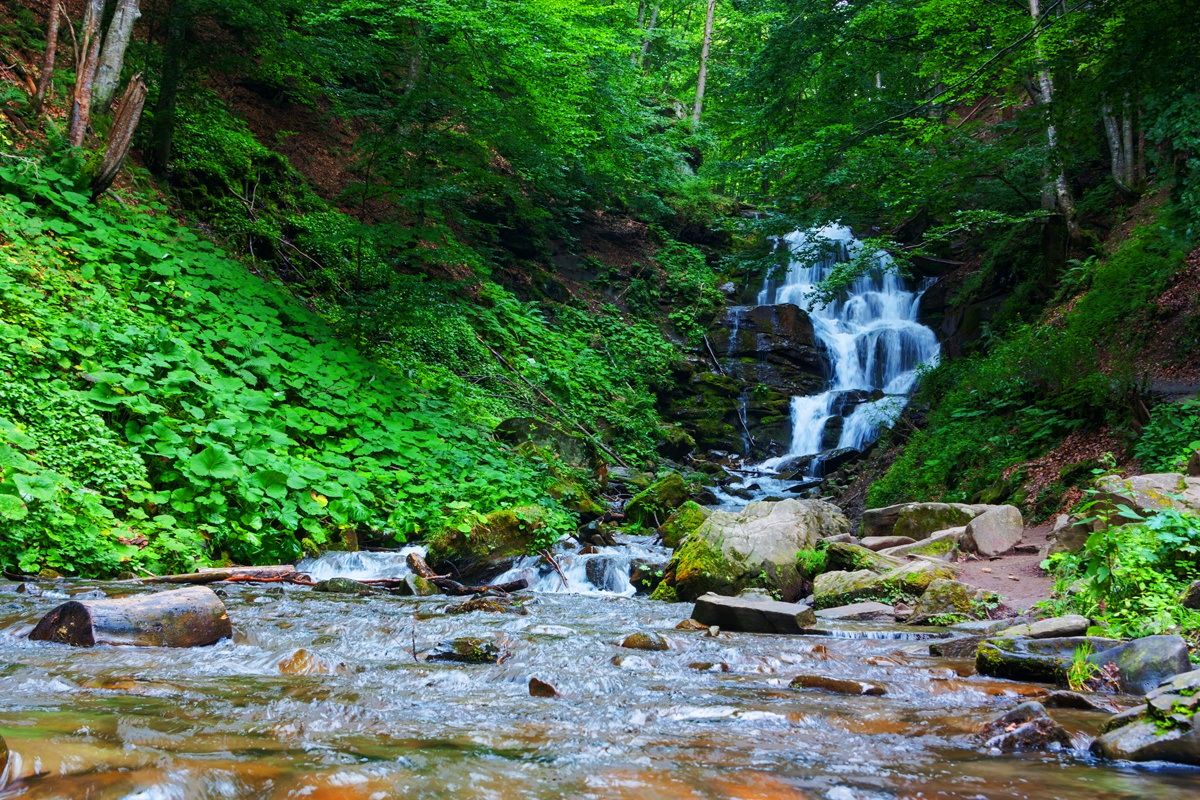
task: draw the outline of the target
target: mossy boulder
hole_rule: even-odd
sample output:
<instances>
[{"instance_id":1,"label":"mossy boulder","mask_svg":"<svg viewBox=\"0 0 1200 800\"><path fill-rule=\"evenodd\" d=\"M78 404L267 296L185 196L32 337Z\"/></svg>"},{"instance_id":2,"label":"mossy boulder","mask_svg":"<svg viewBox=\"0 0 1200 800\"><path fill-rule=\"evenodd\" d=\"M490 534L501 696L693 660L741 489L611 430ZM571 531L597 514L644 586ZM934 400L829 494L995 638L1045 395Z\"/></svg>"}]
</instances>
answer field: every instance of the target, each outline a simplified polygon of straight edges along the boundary
<instances>
[{"instance_id":1,"label":"mossy boulder","mask_svg":"<svg viewBox=\"0 0 1200 800\"><path fill-rule=\"evenodd\" d=\"M875 572L883 572L896 568L903 563L899 559L891 558L862 546L843 542L833 542L828 544L826 551L826 568L830 571L853 571L865 569Z\"/></svg>"},{"instance_id":2,"label":"mossy boulder","mask_svg":"<svg viewBox=\"0 0 1200 800\"><path fill-rule=\"evenodd\" d=\"M904 506L897 515L896 521L890 533L899 536L907 536L916 540L926 539L932 533L960 526L966 526L987 507L962 504L936 503L912 503Z\"/></svg>"},{"instance_id":3,"label":"mossy boulder","mask_svg":"<svg viewBox=\"0 0 1200 800\"><path fill-rule=\"evenodd\" d=\"M684 504L689 498L690 490L682 475L674 471L657 480L645 489L632 497L625 507L625 515L628 520L649 527L656 527L669 516L671 512Z\"/></svg>"},{"instance_id":4,"label":"mossy boulder","mask_svg":"<svg viewBox=\"0 0 1200 800\"><path fill-rule=\"evenodd\" d=\"M470 572L491 567L502 566L505 561L527 554L532 549L536 535L545 525L545 510L539 506L531 505L498 510L487 515L465 531L451 525L429 538L426 543L430 562L436 563L454 562L463 566Z\"/></svg>"},{"instance_id":5,"label":"mossy boulder","mask_svg":"<svg viewBox=\"0 0 1200 800\"><path fill-rule=\"evenodd\" d=\"M547 492L550 496L559 501L564 508L579 515L583 523L602 517L608 509L592 496L583 480L567 474L556 474L547 487Z\"/></svg>"},{"instance_id":6,"label":"mossy boulder","mask_svg":"<svg viewBox=\"0 0 1200 800\"><path fill-rule=\"evenodd\" d=\"M939 578L931 582L914 606L913 612L906 621L911 624L949 624L981 617L987 593L975 587L955 580Z\"/></svg>"},{"instance_id":7,"label":"mossy boulder","mask_svg":"<svg viewBox=\"0 0 1200 800\"><path fill-rule=\"evenodd\" d=\"M652 596L657 599L667 599L666 590L670 589L674 596L674 601L693 600L704 594L711 592L724 595L735 594L747 584L744 566L727 558L720 548L704 537L694 532L686 538L669 563L662 581Z\"/></svg>"},{"instance_id":8,"label":"mossy boulder","mask_svg":"<svg viewBox=\"0 0 1200 800\"><path fill-rule=\"evenodd\" d=\"M919 597L937 579L953 580L955 573L949 566L923 561L904 564L881 574L867 569L852 571L832 571L821 574L813 581L814 607L821 609L844 605L864 600L892 601L898 599L909 599Z\"/></svg>"},{"instance_id":9,"label":"mossy boulder","mask_svg":"<svg viewBox=\"0 0 1200 800\"><path fill-rule=\"evenodd\" d=\"M712 512L693 501L689 500L673 512L659 528L659 533L665 546L674 550L679 547L687 536L702 525Z\"/></svg>"},{"instance_id":10,"label":"mossy boulder","mask_svg":"<svg viewBox=\"0 0 1200 800\"><path fill-rule=\"evenodd\" d=\"M939 531L932 534L927 538L910 544L896 546L877 551L884 555L899 558L910 556L918 556L948 560L958 552L960 543L966 531L966 527L957 527L943 531Z\"/></svg>"},{"instance_id":11,"label":"mossy boulder","mask_svg":"<svg viewBox=\"0 0 1200 800\"><path fill-rule=\"evenodd\" d=\"M649 599L663 602L674 603L681 602L676 590L673 586L665 582L660 582L655 588Z\"/></svg>"}]
</instances>

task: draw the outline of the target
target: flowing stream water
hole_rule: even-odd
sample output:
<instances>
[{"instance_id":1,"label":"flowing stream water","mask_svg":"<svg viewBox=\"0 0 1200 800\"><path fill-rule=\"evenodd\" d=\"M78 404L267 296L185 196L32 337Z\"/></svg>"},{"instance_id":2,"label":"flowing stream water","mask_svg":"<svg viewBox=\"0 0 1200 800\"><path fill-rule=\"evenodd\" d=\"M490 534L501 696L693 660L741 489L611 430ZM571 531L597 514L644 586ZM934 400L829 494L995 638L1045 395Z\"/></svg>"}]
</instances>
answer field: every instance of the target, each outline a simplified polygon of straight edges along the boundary
<instances>
[{"instance_id":1,"label":"flowing stream water","mask_svg":"<svg viewBox=\"0 0 1200 800\"><path fill-rule=\"evenodd\" d=\"M244 798L330 800L402 798L627 798L668 800L942 798L1014 798L1084 800L1182 798L1198 784L1196 771L1119 767L1092 762L1082 751L1001 756L982 752L974 732L980 723L1042 687L975 677L968 662L931 658L921 631L875 626L836 626L831 636L781 636L677 631L674 626L691 608L632 598L616 578L611 592L589 582L586 558L563 567L578 594L559 591L542 569L524 563L541 585L517 612L447 614L460 599L330 595L295 586L232 585L221 588L235 629L234 640L191 650L110 647L74 648L26 640L34 621L71 594L147 592L131 584L47 583L40 597L0 583L0 733L11 752L0 780L0 797L126 799ZM467 665L424 662L419 656L445 639L480 636L498 644L509 655L499 664ZM400 575L406 569L393 554L332 555L306 565L316 574ZM876 681L887 687L884 696L864 697L788 688L789 680L802 673ZM670 641L670 650L647 653L618 646L626 633L657 630ZM1083 746L1105 716L1055 711ZM555 685L560 698L531 697L526 685L532 676Z\"/></svg>"},{"instance_id":2,"label":"flowing stream water","mask_svg":"<svg viewBox=\"0 0 1200 800\"><path fill-rule=\"evenodd\" d=\"M917 380L919 367L936 364L941 350L933 330L917 321L921 292L893 270L889 257L881 252L874 257L875 264L838 297L826 303L813 302L818 288L836 269L860 253L862 246L847 227L833 225L810 231L794 231L778 241L789 252L789 268L781 281L767 276L757 298L757 305L793 304L808 310L815 338L826 353L830 366L830 383L823 392L792 398L790 412L792 433L787 453L760 462L740 488L756 485L759 497L786 492L789 482L776 477L781 467L807 457L804 478L822 478L824 455L847 448L862 450L899 417ZM724 494L724 505L744 504L746 496ZM829 428L836 421L840 428L835 441L830 441ZM736 339L739 309L731 311Z\"/></svg>"}]
</instances>

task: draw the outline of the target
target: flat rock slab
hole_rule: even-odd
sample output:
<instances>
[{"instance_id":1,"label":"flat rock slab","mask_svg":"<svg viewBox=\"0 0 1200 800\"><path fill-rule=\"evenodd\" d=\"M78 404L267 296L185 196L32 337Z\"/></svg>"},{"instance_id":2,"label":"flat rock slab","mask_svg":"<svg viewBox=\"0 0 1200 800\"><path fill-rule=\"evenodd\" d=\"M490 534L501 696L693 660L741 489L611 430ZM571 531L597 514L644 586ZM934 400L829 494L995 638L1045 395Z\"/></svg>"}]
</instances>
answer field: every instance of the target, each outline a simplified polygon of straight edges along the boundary
<instances>
[{"instance_id":1,"label":"flat rock slab","mask_svg":"<svg viewBox=\"0 0 1200 800\"><path fill-rule=\"evenodd\" d=\"M895 621L895 610L893 606L883 603L872 601L865 601L816 611L816 617L825 621Z\"/></svg>"},{"instance_id":2,"label":"flat rock slab","mask_svg":"<svg viewBox=\"0 0 1200 800\"><path fill-rule=\"evenodd\" d=\"M929 645L929 651L931 655L944 658L975 658L979 645L984 639L985 635L965 635L935 642Z\"/></svg>"},{"instance_id":3,"label":"flat rock slab","mask_svg":"<svg viewBox=\"0 0 1200 800\"><path fill-rule=\"evenodd\" d=\"M224 604L212 589L201 585L175 590L110 599L69 601L47 613L29 635L29 639L78 646L115 645L154 647L189 647L210 645L232 636L232 627Z\"/></svg>"},{"instance_id":4,"label":"flat rock slab","mask_svg":"<svg viewBox=\"0 0 1200 800\"><path fill-rule=\"evenodd\" d=\"M856 695L880 696L886 694L886 688L879 684L858 680L838 678L821 675L799 675L792 680L789 685L793 688L812 688L841 694Z\"/></svg>"},{"instance_id":5,"label":"flat rock slab","mask_svg":"<svg viewBox=\"0 0 1200 800\"><path fill-rule=\"evenodd\" d=\"M1021 637L1035 639L1080 636L1085 635L1090 625L1090 619L1079 615L1068 615L1064 616L1045 619L1026 624L1021 624L1004 629L994 634L996 637L1011 638Z\"/></svg>"},{"instance_id":6,"label":"flat rock slab","mask_svg":"<svg viewBox=\"0 0 1200 800\"><path fill-rule=\"evenodd\" d=\"M810 607L801 603L787 603L778 601L724 596L708 593L697 599L691 618L706 625L716 625L724 630L756 633L799 634L816 622L816 615Z\"/></svg>"},{"instance_id":7,"label":"flat rock slab","mask_svg":"<svg viewBox=\"0 0 1200 800\"><path fill-rule=\"evenodd\" d=\"M888 548L911 544L915 543L915 539L905 536L870 536L862 539L859 543L861 546L874 551L879 551Z\"/></svg>"}]
</instances>

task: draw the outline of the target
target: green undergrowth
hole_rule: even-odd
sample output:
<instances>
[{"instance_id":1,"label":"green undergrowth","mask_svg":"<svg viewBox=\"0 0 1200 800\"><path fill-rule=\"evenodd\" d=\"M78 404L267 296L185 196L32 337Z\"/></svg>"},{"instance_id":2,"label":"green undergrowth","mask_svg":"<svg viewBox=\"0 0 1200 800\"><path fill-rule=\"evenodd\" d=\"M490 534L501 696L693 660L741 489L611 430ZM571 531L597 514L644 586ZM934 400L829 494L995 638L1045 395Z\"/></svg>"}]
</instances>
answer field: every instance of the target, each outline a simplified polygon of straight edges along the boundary
<instances>
[{"instance_id":1,"label":"green undergrowth","mask_svg":"<svg viewBox=\"0 0 1200 800\"><path fill-rule=\"evenodd\" d=\"M80 192L70 164L12 165L0 168L0 514L0 564L26 573L46 567L71 574L108 575L131 570L177 571L224 558L245 563L287 561L353 530L360 539L401 540L422 535L470 514L534 502L544 506L548 528L565 533L571 520L544 492L542 469L499 446L470 399L432 390L418 374L369 360L278 284L257 275L175 220L162 205L129 199L92 206Z\"/></svg>"},{"instance_id":2,"label":"green undergrowth","mask_svg":"<svg viewBox=\"0 0 1200 800\"><path fill-rule=\"evenodd\" d=\"M982 502L1016 501L1041 512L1053 510L1064 490L1090 476L1091 463L1068 464L1042 497L1024 497L1020 489L1024 476L1019 465L1048 453L1073 431L1098 429L1103 426L1132 433L1136 406L1135 360L1152 299L1181 267L1190 247L1173 208L1166 207L1153 222L1138 227L1109 257L1073 265L1060 278L1060 300L1076 296L1075 302L1036 322L1013 322L981 353L944 363L926 374L916 400L931 407L926 426L911 435L898 460L868 491L868 504L875 507L911 500ZM1018 287L1013 295L1033 294Z\"/></svg>"}]
</instances>

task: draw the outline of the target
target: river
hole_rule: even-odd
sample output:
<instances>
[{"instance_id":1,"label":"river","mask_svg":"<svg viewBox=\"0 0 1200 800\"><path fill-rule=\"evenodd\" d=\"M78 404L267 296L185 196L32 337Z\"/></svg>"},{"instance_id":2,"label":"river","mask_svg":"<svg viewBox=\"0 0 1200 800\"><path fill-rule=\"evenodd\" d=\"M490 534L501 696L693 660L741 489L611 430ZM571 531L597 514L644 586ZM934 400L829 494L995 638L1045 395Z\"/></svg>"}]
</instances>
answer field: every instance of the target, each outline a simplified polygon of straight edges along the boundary
<instances>
[{"instance_id":1,"label":"river","mask_svg":"<svg viewBox=\"0 0 1200 800\"><path fill-rule=\"evenodd\" d=\"M17 592L17 584L0 584L0 733L11 750L0 798L269 798L348 799L385 798L757 798L1016 798L1080 800L1182 798L1200 784L1197 771L1106 766L1078 752L999 756L982 751L973 733L980 723L1040 687L974 677L969 662L931 659L922 640L684 632L673 627L691 612L688 604L670 605L615 593L529 593L521 613L445 614L455 599L330 596L303 587L234 585L223 588L236 637L212 647L187 650L99 647L84 650L26 640L31 625L71 591L131 592L131 585L70 582L37 597ZM414 657L455 636L485 636L510 655L500 664L466 665L422 662ZM877 681L888 689L882 697L852 697L787 686L802 672ZM1100 714L1054 711L1082 747L1104 718ZM672 646L662 653L627 650L618 644L626 634L641 630L661 632ZM560 698L531 697L526 684L532 676L555 685Z\"/></svg>"}]
</instances>

